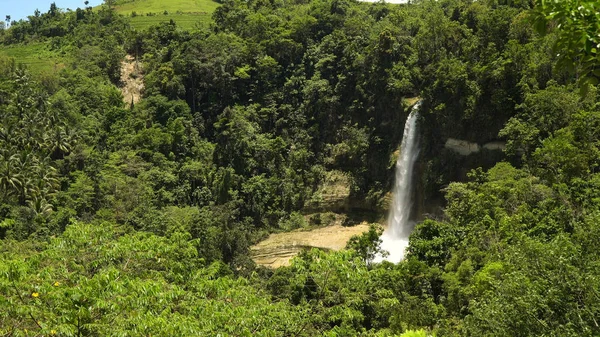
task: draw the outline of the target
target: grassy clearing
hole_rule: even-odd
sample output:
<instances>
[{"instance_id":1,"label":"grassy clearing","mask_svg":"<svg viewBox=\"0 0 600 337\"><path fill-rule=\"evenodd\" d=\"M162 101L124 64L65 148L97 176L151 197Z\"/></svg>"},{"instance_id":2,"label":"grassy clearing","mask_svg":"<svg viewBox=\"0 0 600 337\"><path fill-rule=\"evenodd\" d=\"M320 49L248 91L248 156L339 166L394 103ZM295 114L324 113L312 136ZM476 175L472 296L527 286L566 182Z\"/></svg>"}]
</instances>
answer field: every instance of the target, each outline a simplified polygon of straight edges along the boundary
<instances>
[{"instance_id":1,"label":"grassy clearing","mask_svg":"<svg viewBox=\"0 0 600 337\"><path fill-rule=\"evenodd\" d=\"M172 13L180 12L187 13L212 13L219 5L216 1L210 0L122 0L117 2L115 9L120 14L130 14L134 11L139 14L154 13L162 13L165 11Z\"/></svg>"},{"instance_id":2,"label":"grassy clearing","mask_svg":"<svg viewBox=\"0 0 600 337\"><path fill-rule=\"evenodd\" d=\"M144 30L151 26L156 25L162 22L166 22L172 19L180 28L187 30L194 28L198 24L206 28L209 24L211 19L211 14L171 14L165 15L161 14L154 16L137 16L131 18L131 26L138 30Z\"/></svg>"},{"instance_id":3,"label":"grassy clearing","mask_svg":"<svg viewBox=\"0 0 600 337\"><path fill-rule=\"evenodd\" d=\"M117 13L131 17L131 23L134 28L141 30L165 21L173 20L183 29L192 29L198 24L201 26L207 26L210 22L212 13L220 4L213 0L119 0L115 8ZM136 12L136 16L132 17L132 12ZM152 17L147 15L152 13Z\"/></svg>"},{"instance_id":4,"label":"grassy clearing","mask_svg":"<svg viewBox=\"0 0 600 337\"><path fill-rule=\"evenodd\" d=\"M16 60L17 64L23 64L27 66L31 72L36 73L47 72L51 72L64 67L65 65L65 58L58 53L49 50L47 43L32 43L34 44L4 46L0 49L0 53L9 57L12 57Z\"/></svg>"}]
</instances>

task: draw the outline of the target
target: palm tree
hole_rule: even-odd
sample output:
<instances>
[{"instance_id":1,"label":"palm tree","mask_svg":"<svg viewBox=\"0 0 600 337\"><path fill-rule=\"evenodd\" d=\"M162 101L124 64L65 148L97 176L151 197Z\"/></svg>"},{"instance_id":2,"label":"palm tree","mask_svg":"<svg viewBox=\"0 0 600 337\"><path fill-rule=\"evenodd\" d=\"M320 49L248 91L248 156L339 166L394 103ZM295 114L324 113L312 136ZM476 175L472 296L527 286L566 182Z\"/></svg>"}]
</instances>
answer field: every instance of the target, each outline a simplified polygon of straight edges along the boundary
<instances>
[{"instance_id":1,"label":"palm tree","mask_svg":"<svg viewBox=\"0 0 600 337\"><path fill-rule=\"evenodd\" d=\"M58 177L57 170L52 166L50 161L46 157L37 167L37 180L36 189L40 195L46 196L50 196L54 194L58 191L60 187L60 183Z\"/></svg>"},{"instance_id":2,"label":"palm tree","mask_svg":"<svg viewBox=\"0 0 600 337\"><path fill-rule=\"evenodd\" d=\"M62 127L56 127L50 134L46 135L46 141L48 145L51 158L54 160L61 159L67 154L71 151L73 142L75 135L66 127L60 126Z\"/></svg>"},{"instance_id":3,"label":"palm tree","mask_svg":"<svg viewBox=\"0 0 600 337\"><path fill-rule=\"evenodd\" d=\"M10 155L9 151L4 150L0 158L0 190L2 191L3 199L6 199L10 194L17 193L21 187L22 181L22 176L16 166L18 159L16 154Z\"/></svg>"},{"instance_id":4,"label":"palm tree","mask_svg":"<svg viewBox=\"0 0 600 337\"><path fill-rule=\"evenodd\" d=\"M40 217L45 219L53 210L53 207L45 198L41 197L34 197L34 198L28 201L27 203L29 207L34 213L36 217Z\"/></svg>"},{"instance_id":5,"label":"palm tree","mask_svg":"<svg viewBox=\"0 0 600 337\"><path fill-rule=\"evenodd\" d=\"M25 205L26 200L35 192L35 172L37 172L39 165L39 161L31 149L28 149L16 154L15 167L20 175L20 183L18 187L17 193L20 205Z\"/></svg>"},{"instance_id":6,"label":"palm tree","mask_svg":"<svg viewBox=\"0 0 600 337\"><path fill-rule=\"evenodd\" d=\"M11 119L7 118L3 118L1 121L0 128L0 143L2 146L2 148L6 148L4 146L11 143L18 131L16 123Z\"/></svg>"}]
</instances>

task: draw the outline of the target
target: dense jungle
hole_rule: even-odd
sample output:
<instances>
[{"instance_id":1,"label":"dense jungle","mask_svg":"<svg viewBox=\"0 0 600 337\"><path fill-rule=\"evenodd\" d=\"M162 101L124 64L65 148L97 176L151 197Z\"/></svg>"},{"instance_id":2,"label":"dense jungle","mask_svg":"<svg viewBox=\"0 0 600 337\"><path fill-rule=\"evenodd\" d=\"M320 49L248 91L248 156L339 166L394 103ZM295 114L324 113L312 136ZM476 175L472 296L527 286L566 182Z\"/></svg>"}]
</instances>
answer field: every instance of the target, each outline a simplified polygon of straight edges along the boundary
<instances>
[{"instance_id":1,"label":"dense jungle","mask_svg":"<svg viewBox=\"0 0 600 337\"><path fill-rule=\"evenodd\" d=\"M593 0L415 0L405 4L369 3L352 0L208 0L194 17L178 9L151 14L149 8L158 2L147 0L106 0L104 5L66 10L48 2L48 11L37 10L24 20L0 22L0 336L600 336L600 95L597 87L600 76L600 3ZM420 214L403 261L375 263L394 178L394 168L406 118L416 100L421 101L418 123L421 151L417 165L415 206ZM334 219L347 227L369 224L369 230L350 239L343 250L305 248L287 265L271 269L253 261L250 247L273 234L328 226ZM476 144L502 143L502 150L461 155L446 146L448 138ZM334 203L326 197L341 189L346 191L342 201Z\"/></svg>"}]
</instances>

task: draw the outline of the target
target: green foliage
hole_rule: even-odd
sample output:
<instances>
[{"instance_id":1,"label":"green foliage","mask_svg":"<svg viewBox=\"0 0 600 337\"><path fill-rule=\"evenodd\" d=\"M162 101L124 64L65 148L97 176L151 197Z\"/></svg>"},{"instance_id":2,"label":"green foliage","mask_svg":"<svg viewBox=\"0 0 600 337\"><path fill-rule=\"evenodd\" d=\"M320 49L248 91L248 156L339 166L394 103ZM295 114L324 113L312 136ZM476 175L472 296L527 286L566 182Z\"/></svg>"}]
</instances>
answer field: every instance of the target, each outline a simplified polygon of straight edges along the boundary
<instances>
[{"instance_id":1,"label":"green foliage","mask_svg":"<svg viewBox=\"0 0 600 337\"><path fill-rule=\"evenodd\" d=\"M409 330L400 335L400 337L427 337L427 334L425 330Z\"/></svg>"},{"instance_id":2,"label":"green foliage","mask_svg":"<svg viewBox=\"0 0 600 337\"><path fill-rule=\"evenodd\" d=\"M64 12L54 6L0 32L0 241L0 335L120 336L141 335L387 336L391 335L598 336L598 260L600 189L600 119L597 89L592 85L584 98L575 92L578 79L589 82L595 75L596 5L588 1L539 3L532 13L522 2L442 0L403 5L357 3L353 1L225 1L220 5L208 2L139 0L107 2L108 6ZM331 212L361 212L382 206L393 176L390 161L401 139L409 96L421 96L421 192L432 198L442 187L446 200L444 213L416 224L404 262L373 264L382 230L375 226L340 251L305 250L287 266L274 271L256 267L249 257L249 246L270 232L327 224L344 217ZM483 149L478 157L461 158L443 145L449 137L479 142L506 140L506 160ZM144 87L139 103L123 103L121 63L126 52L136 57ZM187 16L190 7L213 13L210 29L181 25L169 19ZM561 25L543 37L535 33L528 20L530 14ZM577 63L579 78L563 67L566 58ZM161 23L136 31L131 26L144 21ZM555 45L570 50L556 57ZM35 76L18 64L29 65Z\"/></svg>"},{"instance_id":3,"label":"green foliage","mask_svg":"<svg viewBox=\"0 0 600 337\"><path fill-rule=\"evenodd\" d=\"M370 224L369 231L359 236L354 236L349 240L347 244L347 248L353 250L363 259L365 263L369 263L379 254L383 254L379 248L381 241L380 237L383 232L376 224Z\"/></svg>"},{"instance_id":4,"label":"green foliage","mask_svg":"<svg viewBox=\"0 0 600 337\"><path fill-rule=\"evenodd\" d=\"M254 334L263 336L308 335L303 330L304 315L285 302L271 303L264 293L253 288L247 280L232 278L227 267L220 263L204 266L187 234L175 233L168 238L142 233L124 234L122 229L107 223L99 225L78 224L70 225L62 236L51 241L39 251L22 244L11 243L1 251L0 286L4 295L0 300L4 309L0 315L0 333L19 334L34 333L65 336L102 335L116 336L133 332L165 336L175 334ZM212 319L205 319L208 314Z\"/></svg>"},{"instance_id":5,"label":"green foliage","mask_svg":"<svg viewBox=\"0 0 600 337\"><path fill-rule=\"evenodd\" d=\"M214 9L218 7L218 3L210 0L168 0L164 1L154 0L117 0L115 3L115 11L120 14L128 14L135 10L138 14L153 13L163 13L166 9L169 13L182 12L206 12L211 13Z\"/></svg>"},{"instance_id":6,"label":"green foliage","mask_svg":"<svg viewBox=\"0 0 600 337\"><path fill-rule=\"evenodd\" d=\"M185 30L192 30L199 27L208 27L211 22L211 17L210 12L172 14L172 12L167 15L155 14L155 13L131 17L131 27L139 31L143 31L162 23L171 22L175 22L180 29Z\"/></svg>"},{"instance_id":7,"label":"green foliage","mask_svg":"<svg viewBox=\"0 0 600 337\"><path fill-rule=\"evenodd\" d=\"M560 61L559 66L564 67L582 76L579 82L582 88L582 92L587 93L590 85L595 85L599 84L600 73L598 66L600 62L600 38L597 33L600 22L600 5L594 0L572 1L550 1L536 0L534 9L530 13L532 21L537 31L543 34L554 29L558 31L555 46L556 50L559 54Z\"/></svg>"},{"instance_id":8,"label":"green foliage","mask_svg":"<svg viewBox=\"0 0 600 337\"><path fill-rule=\"evenodd\" d=\"M411 236L410 245L408 252L408 256L414 256L420 260L425 262L429 265L436 266L445 266L452 251L458 244L462 234L460 229L445 222L440 222L427 219L416 226Z\"/></svg>"},{"instance_id":9,"label":"green foliage","mask_svg":"<svg viewBox=\"0 0 600 337\"><path fill-rule=\"evenodd\" d=\"M60 54L53 51L48 51L48 45L44 43L33 43L26 45L15 45L3 47L1 53L5 56L14 58L20 64L26 65L31 71L36 73L41 72L52 72L63 68L65 64Z\"/></svg>"}]
</instances>

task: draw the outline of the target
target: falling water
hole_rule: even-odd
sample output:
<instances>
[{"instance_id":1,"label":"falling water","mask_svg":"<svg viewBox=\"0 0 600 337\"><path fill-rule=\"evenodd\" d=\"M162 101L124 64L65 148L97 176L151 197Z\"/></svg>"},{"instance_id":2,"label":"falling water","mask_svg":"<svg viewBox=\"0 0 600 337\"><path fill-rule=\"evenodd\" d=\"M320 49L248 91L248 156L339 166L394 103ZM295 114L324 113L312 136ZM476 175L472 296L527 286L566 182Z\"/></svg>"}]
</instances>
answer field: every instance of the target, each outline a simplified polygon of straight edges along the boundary
<instances>
[{"instance_id":1,"label":"falling water","mask_svg":"<svg viewBox=\"0 0 600 337\"><path fill-rule=\"evenodd\" d=\"M406 121L401 146L401 152L396 164L395 183L393 191L393 199L388 220L388 226L381 237L381 249L390 253L386 258L380 255L375 257L374 262L379 262L385 260L396 263L403 259L405 251L408 245L408 238L415 224L410 219L413 202L412 198L413 184L413 174L415 163L419 153L418 137L416 127L417 116L420 103L417 103L413 108Z\"/></svg>"}]
</instances>

